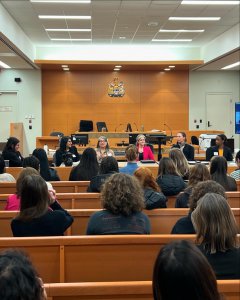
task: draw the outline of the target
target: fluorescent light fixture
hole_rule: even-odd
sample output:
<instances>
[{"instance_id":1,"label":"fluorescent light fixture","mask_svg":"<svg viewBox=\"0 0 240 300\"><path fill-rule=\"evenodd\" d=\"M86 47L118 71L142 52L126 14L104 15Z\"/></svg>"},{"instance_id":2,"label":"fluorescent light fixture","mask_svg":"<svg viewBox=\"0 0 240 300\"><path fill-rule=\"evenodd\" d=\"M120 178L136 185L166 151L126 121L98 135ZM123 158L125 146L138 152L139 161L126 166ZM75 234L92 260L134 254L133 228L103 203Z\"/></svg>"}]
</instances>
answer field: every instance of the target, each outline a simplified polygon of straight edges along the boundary
<instances>
[{"instance_id":1,"label":"fluorescent light fixture","mask_svg":"<svg viewBox=\"0 0 240 300\"><path fill-rule=\"evenodd\" d=\"M220 17L169 17L169 20L176 21L218 21L222 18Z\"/></svg>"},{"instance_id":2,"label":"fluorescent light fixture","mask_svg":"<svg viewBox=\"0 0 240 300\"><path fill-rule=\"evenodd\" d=\"M118 68L114 68L114 71L120 71L120 69Z\"/></svg>"},{"instance_id":3,"label":"fluorescent light fixture","mask_svg":"<svg viewBox=\"0 0 240 300\"><path fill-rule=\"evenodd\" d=\"M191 39L152 39L152 42L190 42L193 40Z\"/></svg>"},{"instance_id":4,"label":"fluorescent light fixture","mask_svg":"<svg viewBox=\"0 0 240 300\"><path fill-rule=\"evenodd\" d=\"M6 69L10 69L11 67L3 62L1 60L0 62L0 67L2 67Z\"/></svg>"},{"instance_id":5,"label":"fluorescent light fixture","mask_svg":"<svg viewBox=\"0 0 240 300\"><path fill-rule=\"evenodd\" d=\"M68 68L68 65L62 65L62 68Z\"/></svg>"},{"instance_id":6,"label":"fluorescent light fixture","mask_svg":"<svg viewBox=\"0 0 240 300\"><path fill-rule=\"evenodd\" d=\"M174 65L170 65L169 68L173 68L172 69L176 67Z\"/></svg>"},{"instance_id":7,"label":"fluorescent light fixture","mask_svg":"<svg viewBox=\"0 0 240 300\"><path fill-rule=\"evenodd\" d=\"M119 65L116 65L115 68L121 68L123 66Z\"/></svg>"},{"instance_id":8,"label":"fluorescent light fixture","mask_svg":"<svg viewBox=\"0 0 240 300\"><path fill-rule=\"evenodd\" d=\"M91 32L91 29L45 29L46 31L51 32Z\"/></svg>"},{"instance_id":9,"label":"fluorescent light fixture","mask_svg":"<svg viewBox=\"0 0 240 300\"><path fill-rule=\"evenodd\" d=\"M170 32L168 33L174 32L172 33L179 32L184 32L182 33L189 32L204 32L205 30L204 29L196 30L188 30L182 29L172 30L164 29L160 29L159 32Z\"/></svg>"},{"instance_id":10,"label":"fluorescent light fixture","mask_svg":"<svg viewBox=\"0 0 240 300\"><path fill-rule=\"evenodd\" d=\"M229 69L236 67L240 65L240 61L237 62L229 65L228 65L220 69L224 70Z\"/></svg>"},{"instance_id":11,"label":"fluorescent light fixture","mask_svg":"<svg viewBox=\"0 0 240 300\"><path fill-rule=\"evenodd\" d=\"M86 4L91 3L91 0L30 0L30 2L35 3L65 3L70 4L68 3L73 4Z\"/></svg>"},{"instance_id":12,"label":"fluorescent light fixture","mask_svg":"<svg viewBox=\"0 0 240 300\"><path fill-rule=\"evenodd\" d=\"M182 1L181 4L199 5L236 5L240 4L240 1L197 1L199 0L192 1L184 0L186 1Z\"/></svg>"},{"instance_id":13,"label":"fluorescent light fixture","mask_svg":"<svg viewBox=\"0 0 240 300\"><path fill-rule=\"evenodd\" d=\"M55 15L39 15L39 17L38 15L39 19L75 19L90 20L91 18L91 16L71 16Z\"/></svg>"},{"instance_id":14,"label":"fluorescent light fixture","mask_svg":"<svg viewBox=\"0 0 240 300\"><path fill-rule=\"evenodd\" d=\"M92 39L77 39L63 38L51 38L52 41L92 41Z\"/></svg>"},{"instance_id":15,"label":"fluorescent light fixture","mask_svg":"<svg viewBox=\"0 0 240 300\"><path fill-rule=\"evenodd\" d=\"M172 69L168 68L163 69L166 71L170 71Z\"/></svg>"},{"instance_id":16,"label":"fluorescent light fixture","mask_svg":"<svg viewBox=\"0 0 240 300\"><path fill-rule=\"evenodd\" d=\"M126 37L122 36L120 36L119 39L126 39Z\"/></svg>"},{"instance_id":17,"label":"fluorescent light fixture","mask_svg":"<svg viewBox=\"0 0 240 300\"><path fill-rule=\"evenodd\" d=\"M63 68L64 71L69 71L71 69L67 68Z\"/></svg>"}]
</instances>

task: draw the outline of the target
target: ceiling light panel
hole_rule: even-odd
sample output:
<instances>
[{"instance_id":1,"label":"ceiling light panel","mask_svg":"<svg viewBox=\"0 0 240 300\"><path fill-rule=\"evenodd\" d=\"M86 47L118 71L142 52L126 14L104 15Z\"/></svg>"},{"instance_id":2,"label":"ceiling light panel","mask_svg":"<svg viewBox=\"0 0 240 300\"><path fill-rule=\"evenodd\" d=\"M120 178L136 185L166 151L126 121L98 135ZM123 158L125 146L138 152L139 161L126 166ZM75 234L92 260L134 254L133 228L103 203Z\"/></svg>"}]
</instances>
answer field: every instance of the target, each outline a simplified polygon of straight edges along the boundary
<instances>
[{"instance_id":1,"label":"ceiling light panel","mask_svg":"<svg viewBox=\"0 0 240 300\"><path fill-rule=\"evenodd\" d=\"M78 39L64 38L51 38L52 41L63 41L74 42L81 41L86 42L84 41L88 42L92 40L90 39Z\"/></svg>"},{"instance_id":2,"label":"ceiling light panel","mask_svg":"<svg viewBox=\"0 0 240 300\"><path fill-rule=\"evenodd\" d=\"M224 70L231 69L238 67L240 65L240 61L239 61L237 62L236 62L232 64L226 66L220 69Z\"/></svg>"},{"instance_id":3,"label":"ceiling light panel","mask_svg":"<svg viewBox=\"0 0 240 300\"><path fill-rule=\"evenodd\" d=\"M91 18L91 16L72 16L66 15L68 16L60 15L38 15L39 19L51 19L55 20L59 19L70 20L90 20Z\"/></svg>"},{"instance_id":4,"label":"ceiling light panel","mask_svg":"<svg viewBox=\"0 0 240 300\"><path fill-rule=\"evenodd\" d=\"M152 39L152 42L190 42L193 40L191 39Z\"/></svg>"},{"instance_id":5,"label":"ceiling light panel","mask_svg":"<svg viewBox=\"0 0 240 300\"><path fill-rule=\"evenodd\" d=\"M222 18L220 17L169 17L169 20L172 21L218 21Z\"/></svg>"},{"instance_id":6,"label":"ceiling light panel","mask_svg":"<svg viewBox=\"0 0 240 300\"><path fill-rule=\"evenodd\" d=\"M69 4L87 4L91 3L91 0L30 0L30 2L35 3L45 3L62 4L64 3Z\"/></svg>"},{"instance_id":7,"label":"ceiling light panel","mask_svg":"<svg viewBox=\"0 0 240 300\"><path fill-rule=\"evenodd\" d=\"M10 69L11 67L5 63L1 61L0 62L0 68Z\"/></svg>"},{"instance_id":8,"label":"ceiling light panel","mask_svg":"<svg viewBox=\"0 0 240 300\"><path fill-rule=\"evenodd\" d=\"M205 31L204 29L191 29L193 30L189 29L174 29L176 30L172 29L160 29L159 32L174 33L189 33L187 32L192 33L201 33Z\"/></svg>"},{"instance_id":9,"label":"ceiling light panel","mask_svg":"<svg viewBox=\"0 0 240 300\"><path fill-rule=\"evenodd\" d=\"M45 31L52 32L91 32L91 29L73 29L69 28L65 29L56 29L58 28L54 29L50 29L48 28L44 30L47 30Z\"/></svg>"},{"instance_id":10,"label":"ceiling light panel","mask_svg":"<svg viewBox=\"0 0 240 300\"><path fill-rule=\"evenodd\" d=\"M208 0L200 1L196 0L192 1L185 0L181 2L181 4L194 5L239 5L240 3L240 1L215 1L217 0L213 1L206 1Z\"/></svg>"}]
</instances>

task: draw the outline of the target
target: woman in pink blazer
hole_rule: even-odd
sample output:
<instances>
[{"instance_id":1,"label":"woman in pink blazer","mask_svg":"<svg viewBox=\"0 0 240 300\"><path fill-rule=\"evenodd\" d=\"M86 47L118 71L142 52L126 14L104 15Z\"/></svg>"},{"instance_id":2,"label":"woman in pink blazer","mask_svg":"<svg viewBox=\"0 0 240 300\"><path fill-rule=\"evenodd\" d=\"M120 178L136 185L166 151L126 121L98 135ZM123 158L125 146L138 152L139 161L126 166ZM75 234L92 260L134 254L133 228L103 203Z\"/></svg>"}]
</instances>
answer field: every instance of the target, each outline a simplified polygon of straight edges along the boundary
<instances>
[{"instance_id":1,"label":"woman in pink blazer","mask_svg":"<svg viewBox=\"0 0 240 300\"><path fill-rule=\"evenodd\" d=\"M154 156L150 147L146 145L146 139L144 135L143 134L139 134L136 139L136 143L138 150L138 160L155 160L154 157Z\"/></svg>"}]
</instances>

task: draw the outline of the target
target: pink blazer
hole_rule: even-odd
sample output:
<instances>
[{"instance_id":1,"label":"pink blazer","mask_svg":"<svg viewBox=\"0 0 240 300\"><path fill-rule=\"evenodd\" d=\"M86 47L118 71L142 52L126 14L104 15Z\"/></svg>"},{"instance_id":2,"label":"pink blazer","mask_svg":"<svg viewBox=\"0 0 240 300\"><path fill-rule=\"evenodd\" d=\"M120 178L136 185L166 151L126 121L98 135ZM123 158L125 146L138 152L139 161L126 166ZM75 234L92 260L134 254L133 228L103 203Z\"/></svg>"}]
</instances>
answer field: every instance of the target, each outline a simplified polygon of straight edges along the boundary
<instances>
[{"instance_id":1,"label":"pink blazer","mask_svg":"<svg viewBox=\"0 0 240 300\"><path fill-rule=\"evenodd\" d=\"M15 194L13 194L9 196L7 200L7 204L6 205L5 210L12 211L16 211L14 210L19 211L20 209L20 198Z\"/></svg>"},{"instance_id":2,"label":"pink blazer","mask_svg":"<svg viewBox=\"0 0 240 300\"><path fill-rule=\"evenodd\" d=\"M150 147L148 146L144 146L143 151L143 160L155 160L154 156Z\"/></svg>"}]
</instances>

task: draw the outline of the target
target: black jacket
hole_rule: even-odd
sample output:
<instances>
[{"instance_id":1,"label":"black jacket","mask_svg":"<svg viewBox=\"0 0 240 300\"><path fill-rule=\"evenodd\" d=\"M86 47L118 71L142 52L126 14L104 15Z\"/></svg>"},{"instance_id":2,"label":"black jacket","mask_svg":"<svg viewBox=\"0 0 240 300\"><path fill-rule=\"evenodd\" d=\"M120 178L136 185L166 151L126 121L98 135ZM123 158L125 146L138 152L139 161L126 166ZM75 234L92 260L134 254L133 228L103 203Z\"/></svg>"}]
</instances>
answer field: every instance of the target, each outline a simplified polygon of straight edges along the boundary
<instances>
[{"instance_id":1,"label":"black jacket","mask_svg":"<svg viewBox=\"0 0 240 300\"><path fill-rule=\"evenodd\" d=\"M164 175L161 177L159 176L156 180L161 189L162 193L166 196L171 196L176 195L185 189L186 185L182 177L174 175Z\"/></svg>"},{"instance_id":2,"label":"black jacket","mask_svg":"<svg viewBox=\"0 0 240 300\"><path fill-rule=\"evenodd\" d=\"M159 208L164 208L168 207L166 205L167 198L161 192L157 192L150 188L146 188L145 190L144 188L145 207L148 210Z\"/></svg>"},{"instance_id":3,"label":"black jacket","mask_svg":"<svg viewBox=\"0 0 240 300\"><path fill-rule=\"evenodd\" d=\"M18 150L17 152L12 150L4 150L2 153L2 158L3 156L4 160L9 160L9 167L22 167L23 159L23 157L22 157L20 152Z\"/></svg>"},{"instance_id":4,"label":"black jacket","mask_svg":"<svg viewBox=\"0 0 240 300\"><path fill-rule=\"evenodd\" d=\"M92 181L91 179L90 184L87 190L87 192L91 192L100 193L102 185L103 185L107 178L108 178L112 175L116 173L114 172L109 172L111 173L104 174L100 174L92 178Z\"/></svg>"},{"instance_id":5,"label":"black jacket","mask_svg":"<svg viewBox=\"0 0 240 300\"><path fill-rule=\"evenodd\" d=\"M194 148L193 146L189 144L185 144L185 146L183 148L183 153L188 161L194 161ZM175 144L171 147L174 148L179 148L180 150L180 146L179 144Z\"/></svg>"},{"instance_id":6,"label":"black jacket","mask_svg":"<svg viewBox=\"0 0 240 300\"><path fill-rule=\"evenodd\" d=\"M64 155L68 153L72 154L72 158L73 162L76 162L80 160L80 156L78 152L76 147L74 146L73 146L67 151L63 151L60 149L59 148L56 152L56 158L55 156L56 162L55 161L56 165L56 166L60 166L63 163L64 159Z\"/></svg>"},{"instance_id":7,"label":"black jacket","mask_svg":"<svg viewBox=\"0 0 240 300\"><path fill-rule=\"evenodd\" d=\"M192 223L191 218L191 213L190 213L185 217L183 217L178 220L174 226L171 232L171 234L195 234L195 230Z\"/></svg>"},{"instance_id":8,"label":"black jacket","mask_svg":"<svg viewBox=\"0 0 240 300\"><path fill-rule=\"evenodd\" d=\"M177 196L175 204L175 208L188 208L189 206L189 198L192 192L192 187L187 187L182 193Z\"/></svg>"},{"instance_id":9,"label":"black jacket","mask_svg":"<svg viewBox=\"0 0 240 300\"><path fill-rule=\"evenodd\" d=\"M213 156L214 156L214 152L217 152L218 154L219 148L218 146L214 146L209 148L206 151L206 161L210 161ZM226 146L224 146L223 151L223 156L225 157L227 161L232 161L233 159L232 153L230 148Z\"/></svg>"}]
</instances>

